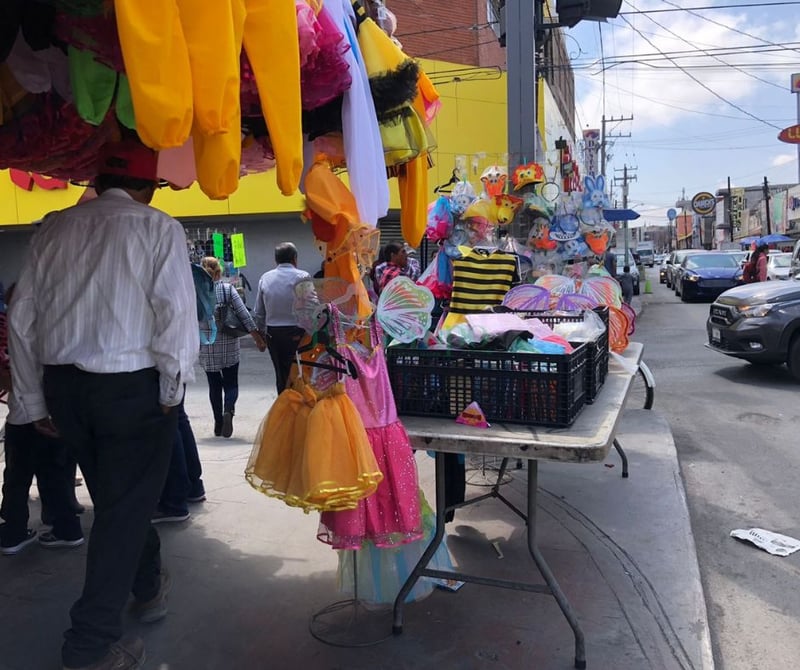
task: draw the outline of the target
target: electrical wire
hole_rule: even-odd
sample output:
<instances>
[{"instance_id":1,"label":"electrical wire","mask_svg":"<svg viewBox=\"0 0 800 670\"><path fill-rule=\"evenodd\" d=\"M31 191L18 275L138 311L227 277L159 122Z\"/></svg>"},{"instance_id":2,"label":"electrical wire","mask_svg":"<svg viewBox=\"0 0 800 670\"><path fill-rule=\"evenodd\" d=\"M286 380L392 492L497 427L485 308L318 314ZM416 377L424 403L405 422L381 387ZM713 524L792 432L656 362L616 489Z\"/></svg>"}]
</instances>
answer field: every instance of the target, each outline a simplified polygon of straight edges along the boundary
<instances>
[{"instance_id":1,"label":"electrical wire","mask_svg":"<svg viewBox=\"0 0 800 670\"><path fill-rule=\"evenodd\" d=\"M749 117L755 120L770 126L780 131L781 128L760 118L733 102L725 98L675 62L675 66L696 83L715 97L721 101L739 111ZM655 44L640 32L624 15L621 19L630 26L632 30L638 34L653 48L662 53Z\"/></svg>"},{"instance_id":2,"label":"electrical wire","mask_svg":"<svg viewBox=\"0 0 800 670\"><path fill-rule=\"evenodd\" d=\"M433 51L423 54L414 54L415 57L422 58L427 58L433 55L466 49L467 50L497 42L496 38L487 41L447 48Z\"/></svg>"},{"instance_id":3,"label":"electrical wire","mask_svg":"<svg viewBox=\"0 0 800 670\"><path fill-rule=\"evenodd\" d=\"M766 7L789 6L793 6L800 5L800 1L779 1L777 2L763 2L749 3L734 5L712 5L693 7L689 8L679 7L675 9L663 9L637 10L624 12L620 12L619 16L627 15L661 13L681 11L725 10L753 7L762 8Z\"/></svg>"}]
</instances>

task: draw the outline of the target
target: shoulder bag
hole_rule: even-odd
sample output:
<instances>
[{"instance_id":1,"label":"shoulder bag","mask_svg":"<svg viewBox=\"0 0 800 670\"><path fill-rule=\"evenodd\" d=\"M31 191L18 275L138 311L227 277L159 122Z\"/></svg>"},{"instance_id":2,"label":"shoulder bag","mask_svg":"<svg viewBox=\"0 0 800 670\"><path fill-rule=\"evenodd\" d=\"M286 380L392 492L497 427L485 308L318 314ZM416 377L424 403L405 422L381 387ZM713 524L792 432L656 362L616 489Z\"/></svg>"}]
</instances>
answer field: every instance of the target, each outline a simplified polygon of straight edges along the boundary
<instances>
[{"instance_id":1,"label":"shoulder bag","mask_svg":"<svg viewBox=\"0 0 800 670\"><path fill-rule=\"evenodd\" d=\"M228 292L225 303L220 306L221 326L222 332L230 337L239 338L248 335L249 331L247 330L231 304L233 287L228 284Z\"/></svg>"}]
</instances>

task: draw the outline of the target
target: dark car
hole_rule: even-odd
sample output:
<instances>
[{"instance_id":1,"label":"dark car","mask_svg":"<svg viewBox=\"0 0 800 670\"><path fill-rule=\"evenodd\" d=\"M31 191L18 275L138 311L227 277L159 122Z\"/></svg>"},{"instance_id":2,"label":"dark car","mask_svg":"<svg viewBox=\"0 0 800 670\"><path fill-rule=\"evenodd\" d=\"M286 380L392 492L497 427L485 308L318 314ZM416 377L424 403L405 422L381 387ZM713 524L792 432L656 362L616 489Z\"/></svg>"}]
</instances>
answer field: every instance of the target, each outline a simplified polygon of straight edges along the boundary
<instances>
[{"instance_id":1,"label":"dark car","mask_svg":"<svg viewBox=\"0 0 800 670\"><path fill-rule=\"evenodd\" d=\"M682 262L675 280L675 292L684 302L692 299L715 298L725 291L739 285L740 265L732 254L708 252L709 253L688 254Z\"/></svg>"},{"instance_id":2,"label":"dark car","mask_svg":"<svg viewBox=\"0 0 800 670\"><path fill-rule=\"evenodd\" d=\"M689 249L679 249L671 252L667 260L667 267L665 275L665 282L668 288L675 288L676 276L680 265L688 254L693 253L703 253L705 250Z\"/></svg>"},{"instance_id":3,"label":"dark car","mask_svg":"<svg viewBox=\"0 0 800 670\"><path fill-rule=\"evenodd\" d=\"M707 323L708 347L721 353L755 363L786 363L794 377L800 381L800 282L761 282L736 287L720 295L711 306Z\"/></svg>"}]
</instances>

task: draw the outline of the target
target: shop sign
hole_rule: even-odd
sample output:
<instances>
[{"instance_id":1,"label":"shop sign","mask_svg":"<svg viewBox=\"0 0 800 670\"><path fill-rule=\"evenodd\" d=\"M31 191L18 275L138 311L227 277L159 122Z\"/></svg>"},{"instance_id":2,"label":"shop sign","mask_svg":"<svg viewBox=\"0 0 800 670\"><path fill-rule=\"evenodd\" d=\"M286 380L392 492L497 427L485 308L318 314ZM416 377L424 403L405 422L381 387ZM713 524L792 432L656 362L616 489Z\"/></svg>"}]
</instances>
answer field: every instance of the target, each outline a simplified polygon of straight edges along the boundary
<instances>
[{"instance_id":1,"label":"shop sign","mask_svg":"<svg viewBox=\"0 0 800 670\"><path fill-rule=\"evenodd\" d=\"M782 130L778 135L778 139L783 142L792 144L796 144L800 143L800 125L793 125Z\"/></svg>"},{"instance_id":2,"label":"shop sign","mask_svg":"<svg viewBox=\"0 0 800 670\"><path fill-rule=\"evenodd\" d=\"M791 93L800 93L800 73L796 73L791 75Z\"/></svg>"},{"instance_id":3,"label":"shop sign","mask_svg":"<svg viewBox=\"0 0 800 670\"><path fill-rule=\"evenodd\" d=\"M716 199L714 195L708 192L698 192L692 199L691 205L693 211L699 215L704 216L713 212L716 206Z\"/></svg>"}]
</instances>

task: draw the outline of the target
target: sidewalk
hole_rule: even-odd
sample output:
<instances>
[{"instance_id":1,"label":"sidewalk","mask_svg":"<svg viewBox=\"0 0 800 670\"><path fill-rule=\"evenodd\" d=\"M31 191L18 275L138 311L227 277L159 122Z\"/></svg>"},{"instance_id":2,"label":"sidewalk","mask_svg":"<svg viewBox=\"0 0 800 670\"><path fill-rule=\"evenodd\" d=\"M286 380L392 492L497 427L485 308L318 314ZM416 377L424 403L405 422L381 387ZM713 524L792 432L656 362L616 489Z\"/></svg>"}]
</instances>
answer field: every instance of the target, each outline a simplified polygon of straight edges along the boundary
<instances>
[{"instance_id":1,"label":"sidewalk","mask_svg":"<svg viewBox=\"0 0 800 670\"><path fill-rule=\"evenodd\" d=\"M306 670L515 669L568 670L573 664L573 634L552 597L468 584L456 592L436 590L429 598L405 607L404 633L371 647L340 648L321 643L309 633L310 616L346 595L336 592L336 553L315 539L318 519L253 491L241 476L259 423L275 396L270 360L249 347L243 349L241 389L233 439L214 438L202 372L188 393L187 409L200 445L208 502L196 506L188 523L160 527L165 561L174 576L168 618L150 628L128 621L128 630L144 637L148 655L147 670L301 669ZM586 635L588 667L602 670L713 669L704 603L684 493L669 427L656 412L626 411L619 437L630 459L630 479L621 479L620 461L613 449L604 463L588 465L540 464L539 545L576 612ZM61 633L68 624L68 610L81 588L86 547L70 550L48 550L36 545L17 556L0 559L0 670L45 670L59 667ZM456 512L455 521L447 525L448 545L455 561L463 570L499 577L529 573L531 582L541 581L527 553L522 521L497 501L486 501ZM468 495L483 493L494 463L478 461L468 463ZM512 470L502 493L524 509L525 470ZM417 460L426 497L433 502L433 459L418 452ZM390 633L390 617L374 611L363 620L365 629L377 621ZM32 527L38 527L38 500L32 504ZM90 504L85 488L76 489L82 502ZM92 512L86 512L83 523L88 531Z\"/></svg>"}]
</instances>

